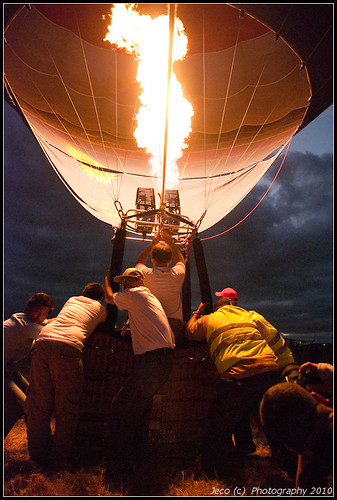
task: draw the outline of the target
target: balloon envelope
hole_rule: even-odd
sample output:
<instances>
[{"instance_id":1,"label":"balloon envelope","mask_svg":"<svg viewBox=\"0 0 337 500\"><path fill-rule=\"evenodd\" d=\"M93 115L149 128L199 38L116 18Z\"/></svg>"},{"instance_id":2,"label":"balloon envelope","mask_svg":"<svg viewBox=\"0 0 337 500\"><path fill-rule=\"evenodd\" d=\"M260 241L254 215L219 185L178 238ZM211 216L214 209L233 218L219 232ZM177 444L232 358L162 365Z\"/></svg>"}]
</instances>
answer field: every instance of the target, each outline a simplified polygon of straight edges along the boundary
<instances>
[{"instance_id":1,"label":"balloon envelope","mask_svg":"<svg viewBox=\"0 0 337 500\"><path fill-rule=\"evenodd\" d=\"M5 82L7 91L17 103L40 145L60 178L82 206L100 220L117 227L120 223L120 212L126 213L136 207L137 189L153 190L157 209L162 181L150 175L149 154L137 146L133 133L135 128L135 115L139 107L139 85L136 81L137 63L134 57L104 41L110 19L111 4L30 4L29 8L22 6L7 24L5 32ZM198 225L199 232L206 230L228 214L254 187L302 124L308 110L313 91L307 69L300 57L285 40L259 21L229 4L177 4L177 17L183 22L188 41L188 52L184 59L175 63L173 68L186 98L193 106L192 130L182 155L177 163L179 178L175 187L179 194L180 213ZM155 17L166 12L166 4L139 4L139 12Z\"/></svg>"}]
</instances>

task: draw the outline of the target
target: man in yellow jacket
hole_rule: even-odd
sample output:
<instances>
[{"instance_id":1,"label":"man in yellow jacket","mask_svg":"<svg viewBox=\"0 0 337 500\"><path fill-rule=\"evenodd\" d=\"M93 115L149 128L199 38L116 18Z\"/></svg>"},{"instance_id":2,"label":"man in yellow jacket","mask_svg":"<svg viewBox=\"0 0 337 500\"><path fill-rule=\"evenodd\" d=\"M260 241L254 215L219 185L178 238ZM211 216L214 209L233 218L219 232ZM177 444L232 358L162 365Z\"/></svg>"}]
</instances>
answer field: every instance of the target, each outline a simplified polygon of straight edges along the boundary
<instances>
[{"instance_id":1,"label":"man in yellow jacket","mask_svg":"<svg viewBox=\"0 0 337 500\"><path fill-rule=\"evenodd\" d=\"M219 374L216 396L210 406L201 451L201 456L204 468L207 473L223 476L229 471L229 465L237 457L242 455L238 449L244 450L244 443L234 443L236 429L243 429L253 414L257 414L260 401L266 390L283 379L295 381L298 376L298 366L295 362L291 352L278 332L263 316L254 311L248 311L240 307L233 305L230 298L221 297L214 307L215 311L211 314L203 316L206 304L202 302L187 324L185 334L188 340L198 341L207 340L212 358ZM245 450L251 453L255 450Z\"/></svg>"}]
</instances>

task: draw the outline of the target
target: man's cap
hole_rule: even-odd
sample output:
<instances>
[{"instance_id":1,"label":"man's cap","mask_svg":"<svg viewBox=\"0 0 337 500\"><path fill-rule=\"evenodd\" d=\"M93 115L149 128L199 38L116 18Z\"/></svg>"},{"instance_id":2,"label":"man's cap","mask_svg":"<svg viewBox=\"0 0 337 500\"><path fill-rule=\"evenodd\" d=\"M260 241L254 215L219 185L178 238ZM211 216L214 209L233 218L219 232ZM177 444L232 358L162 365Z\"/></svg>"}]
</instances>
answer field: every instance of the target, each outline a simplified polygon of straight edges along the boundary
<instances>
[{"instance_id":1,"label":"man's cap","mask_svg":"<svg viewBox=\"0 0 337 500\"><path fill-rule=\"evenodd\" d=\"M226 288L219 292L215 292L215 295L219 297L226 297L232 299L230 300L238 299L238 295L236 291L234 289L230 288Z\"/></svg>"},{"instance_id":2,"label":"man's cap","mask_svg":"<svg viewBox=\"0 0 337 500\"><path fill-rule=\"evenodd\" d=\"M115 276L113 280L115 282L120 283L122 282L124 278L128 278L143 279L143 274L139 269L135 268L127 268L122 275Z\"/></svg>"}]
</instances>

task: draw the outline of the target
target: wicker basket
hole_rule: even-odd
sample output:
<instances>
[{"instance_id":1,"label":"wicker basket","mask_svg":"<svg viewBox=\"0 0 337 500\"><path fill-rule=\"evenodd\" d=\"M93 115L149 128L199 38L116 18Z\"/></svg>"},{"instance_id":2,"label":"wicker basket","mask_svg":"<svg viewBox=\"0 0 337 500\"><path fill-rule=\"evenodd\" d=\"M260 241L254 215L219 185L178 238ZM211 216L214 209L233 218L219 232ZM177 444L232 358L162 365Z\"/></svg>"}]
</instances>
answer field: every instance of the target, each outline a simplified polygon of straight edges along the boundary
<instances>
[{"instance_id":1,"label":"wicker basket","mask_svg":"<svg viewBox=\"0 0 337 500\"><path fill-rule=\"evenodd\" d=\"M208 346L203 343L182 346L175 348L173 369L170 377L161 390L154 398L150 425L149 440L150 445L172 444L177 445L199 441L207 413L210 401L214 395L215 391L216 370L208 355ZM83 360L86 382L76 442L92 453L105 445L107 435L111 401L120 388L134 366L134 356L131 343L130 336L111 335L98 331L88 338L83 349Z\"/></svg>"}]
</instances>

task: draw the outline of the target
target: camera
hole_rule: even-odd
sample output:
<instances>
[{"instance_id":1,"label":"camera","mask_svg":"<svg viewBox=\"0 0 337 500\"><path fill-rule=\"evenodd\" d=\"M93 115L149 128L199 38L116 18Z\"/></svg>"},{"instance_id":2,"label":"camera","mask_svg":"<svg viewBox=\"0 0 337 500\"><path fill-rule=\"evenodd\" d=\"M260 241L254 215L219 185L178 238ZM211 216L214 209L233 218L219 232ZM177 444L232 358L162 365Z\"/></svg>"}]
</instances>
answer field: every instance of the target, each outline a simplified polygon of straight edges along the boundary
<instances>
[{"instance_id":1,"label":"camera","mask_svg":"<svg viewBox=\"0 0 337 500\"><path fill-rule=\"evenodd\" d=\"M301 373L299 377L296 381L297 384L305 388L307 385L318 384L322 383L322 379L321 378L317 373L307 370L306 370Z\"/></svg>"}]
</instances>

